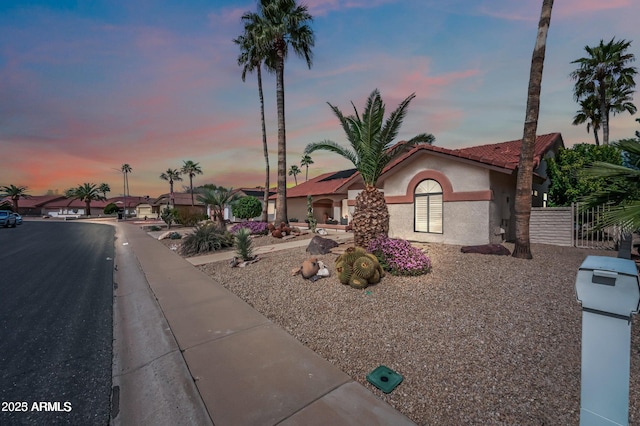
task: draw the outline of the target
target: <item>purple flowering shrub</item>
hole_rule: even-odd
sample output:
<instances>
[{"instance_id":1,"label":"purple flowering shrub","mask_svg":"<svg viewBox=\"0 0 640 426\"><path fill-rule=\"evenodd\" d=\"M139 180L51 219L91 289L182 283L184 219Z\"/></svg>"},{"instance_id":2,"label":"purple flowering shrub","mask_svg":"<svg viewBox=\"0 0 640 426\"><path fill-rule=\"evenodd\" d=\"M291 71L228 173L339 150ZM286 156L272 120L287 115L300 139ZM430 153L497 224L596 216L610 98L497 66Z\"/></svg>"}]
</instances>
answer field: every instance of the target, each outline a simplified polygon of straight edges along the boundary
<instances>
[{"instance_id":1,"label":"purple flowering shrub","mask_svg":"<svg viewBox=\"0 0 640 426\"><path fill-rule=\"evenodd\" d=\"M408 241L400 239L391 239L385 236L380 236L370 241L367 251L376 255L384 269L394 275L421 275L430 272L431 268L431 260L422 251L417 248L412 246Z\"/></svg>"},{"instance_id":2,"label":"purple flowering shrub","mask_svg":"<svg viewBox=\"0 0 640 426\"><path fill-rule=\"evenodd\" d=\"M239 230L245 228L249 230L251 235L266 235L268 231L268 222L263 222L245 221L247 222L242 222L235 225L230 229L231 234L236 234Z\"/></svg>"}]
</instances>

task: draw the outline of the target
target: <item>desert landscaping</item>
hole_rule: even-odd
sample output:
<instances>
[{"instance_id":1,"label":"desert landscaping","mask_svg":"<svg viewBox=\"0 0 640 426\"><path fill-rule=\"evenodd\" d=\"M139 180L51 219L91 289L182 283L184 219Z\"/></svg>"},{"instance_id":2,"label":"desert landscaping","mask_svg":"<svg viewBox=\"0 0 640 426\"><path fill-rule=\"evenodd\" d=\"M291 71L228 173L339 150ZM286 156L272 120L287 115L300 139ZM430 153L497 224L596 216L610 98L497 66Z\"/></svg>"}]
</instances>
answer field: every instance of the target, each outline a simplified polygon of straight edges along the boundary
<instances>
[{"instance_id":1,"label":"desert landscaping","mask_svg":"<svg viewBox=\"0 0 640 426\"><path fill-rule=\"evenodd\" d=\"M461 253L459 245L421 244L422 248L432 260L433 270L426 275L411 277L386 275L379 284L359 290L340 284L335 275L312 282L290 272L309 256L303 247L263 254L259 261L244 268L231 268L226 261L207 264L200 267L217 284L224 286L324 358L332 363L418 424L579 424L580 396L581 310L575 295L575 279L578 268L587 255L616 256L616 252L541 245L532 245L533 260L520 260L512 257ZM366 375L379 365L384 365L403 375L404 381L388 395L366 382ZM640 325L636 316L632 325L631 378L640 374ZM632 379L630 391L630 424L640 423L640 385ZM336 253L317 256L334 272ZM254 239L255 246L273 243L274 238L265 236ZM514 245L504 244L510 251Z\"/></svg>"}]
</instances>

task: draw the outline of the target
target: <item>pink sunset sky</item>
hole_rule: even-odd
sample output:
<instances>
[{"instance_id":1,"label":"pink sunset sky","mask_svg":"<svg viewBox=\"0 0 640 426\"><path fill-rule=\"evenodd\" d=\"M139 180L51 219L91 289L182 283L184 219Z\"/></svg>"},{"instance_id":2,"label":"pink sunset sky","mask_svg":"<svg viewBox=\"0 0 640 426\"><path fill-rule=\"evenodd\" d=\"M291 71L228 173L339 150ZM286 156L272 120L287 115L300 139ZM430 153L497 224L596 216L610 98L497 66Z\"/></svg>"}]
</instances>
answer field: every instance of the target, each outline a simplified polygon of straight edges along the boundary
<instances>
[{"instance_id":1,"label":"pink sunset sky","mask_svg":"<svg viewBox=\"0 0 640 426\"><path fill-rule=\"evenodd\" d=\"M264 168L256 75L250 74L244 83L237 63L238 49L232 40L243 32L240 17L244 11L256 11L255 1L215 1L191 0L187 2L119 0L83 2L68 0L15 1L0 3L0 185L26 185L33 196L86 183L109 183L112 197L123 193L120 166L126 162L134 169L129 178L131 195L157 196L168 191L168 183L158 178L167 168L180 168L185 160L197 161L205 173L195 178L194 185L211 183L232 188L264 185ZM328 139L347 144L327 101L350 113L352 100L360 111L372 89L379 89L390 112L405 97L416 92L398 140L423 132L433 133L439 146L454 148L519 139L522 135L530 64L542 0L481 0L311 0L305 2L314 18L312 26L316 36L312 69L292 53L285 66L285 85L288 165L299 164L306 143ZM615 38L631 40L631 54L640 55L640 2L633 0L564 0L555 2L547 44L538 133L561 132L566 145L594 140L584 126L571 126L578 104L573 100L572 61L585 55L584 47ZM274 75L263 75L272 185L277 179L277 130ZM347 161L330 153L316 152L309 176L352 166ZM633 116L625 114L612 117L611 141L631 137L640 127Z\"/></svg>"}]
</instances>

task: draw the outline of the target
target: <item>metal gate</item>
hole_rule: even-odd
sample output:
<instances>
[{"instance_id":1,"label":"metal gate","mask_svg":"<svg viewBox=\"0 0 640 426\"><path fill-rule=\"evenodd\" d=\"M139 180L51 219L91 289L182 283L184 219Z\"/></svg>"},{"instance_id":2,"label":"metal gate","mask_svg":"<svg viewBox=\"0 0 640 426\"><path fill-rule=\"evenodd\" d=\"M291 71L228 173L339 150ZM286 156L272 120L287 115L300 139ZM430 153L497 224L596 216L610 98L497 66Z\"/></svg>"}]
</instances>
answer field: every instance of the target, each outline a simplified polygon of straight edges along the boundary
<instances>
[{"instance_id":1,"label":"metal gate","mask_svg":"<svg viewBox=\"0 0 640 426\"><path fill-rule=\"evenodd\" d=\"M596 226L600 218L607 210L607 206L599 206L590 208L586 208L579 203L572 203L573 219L573 238L575 247L584 248L614 250L618 250L619 245L622 235L623 227L620 225L615 225L599 228Z\"/></svg>"}]
</instances>

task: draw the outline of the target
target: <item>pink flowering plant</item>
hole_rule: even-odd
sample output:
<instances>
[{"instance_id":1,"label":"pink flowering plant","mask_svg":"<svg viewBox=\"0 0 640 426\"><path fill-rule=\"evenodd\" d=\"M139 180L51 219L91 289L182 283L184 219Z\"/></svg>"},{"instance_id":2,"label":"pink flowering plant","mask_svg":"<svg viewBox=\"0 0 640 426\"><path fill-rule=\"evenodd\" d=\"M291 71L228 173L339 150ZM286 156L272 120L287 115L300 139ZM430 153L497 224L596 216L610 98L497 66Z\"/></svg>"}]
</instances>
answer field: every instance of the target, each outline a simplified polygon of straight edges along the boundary
<instances>
[{"instance_id":1,"label":"pink flowering plant","mask_svg":"<svg viewBox=\"0 0 640 426\"><path fill-rule=\"evenodd\" d=\"M245 228L249 230L251 235L266 235L268 230L268 222L263 222L245 221L247 222L242 222L235 225L230 229L231 234L235 234L241 229L245 229Z\"/></svg>"},{"instance_id":2,"label":"pink flowering plant","mask_svg":"<svg viewBox=\"0 0 640 426\"><path fill-rule=\"evenodd\" d=\"M367 250L376 255L384 269L394 275L405 275L412 276L425 274L431 271L431 260L419 249L411 245L408 241L400 239L391 239L385 236L380 236L370 241Z\"/></svg>"}]
</instances>

